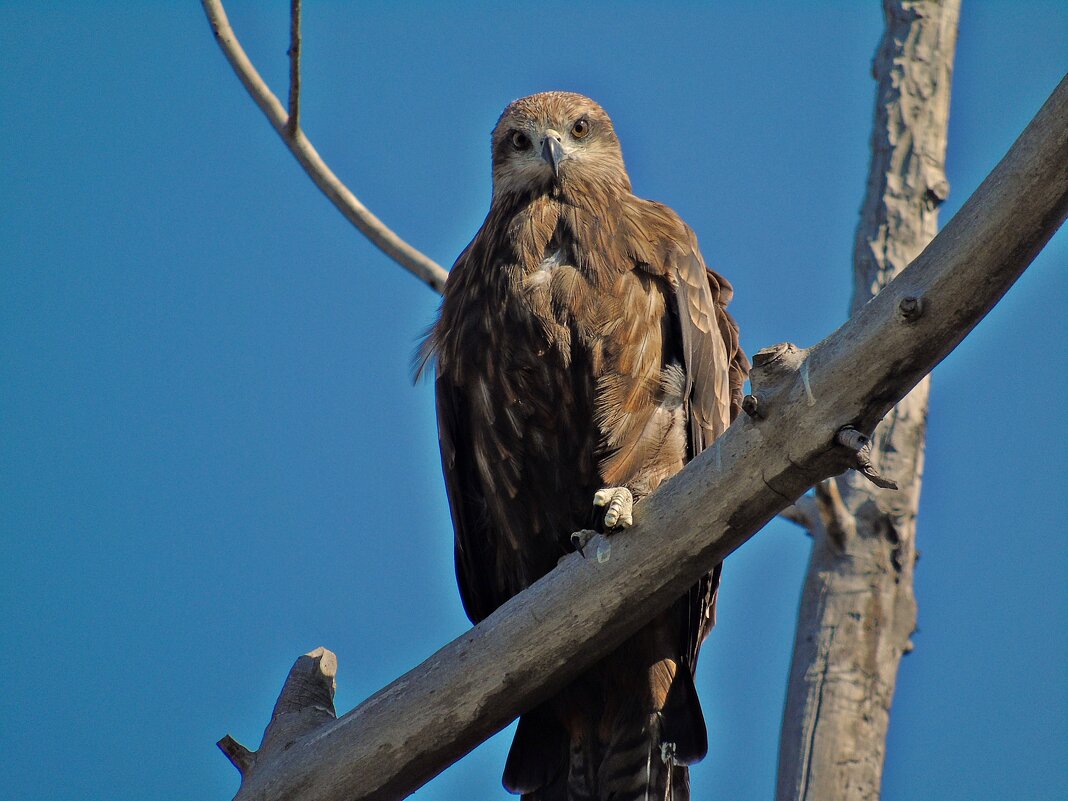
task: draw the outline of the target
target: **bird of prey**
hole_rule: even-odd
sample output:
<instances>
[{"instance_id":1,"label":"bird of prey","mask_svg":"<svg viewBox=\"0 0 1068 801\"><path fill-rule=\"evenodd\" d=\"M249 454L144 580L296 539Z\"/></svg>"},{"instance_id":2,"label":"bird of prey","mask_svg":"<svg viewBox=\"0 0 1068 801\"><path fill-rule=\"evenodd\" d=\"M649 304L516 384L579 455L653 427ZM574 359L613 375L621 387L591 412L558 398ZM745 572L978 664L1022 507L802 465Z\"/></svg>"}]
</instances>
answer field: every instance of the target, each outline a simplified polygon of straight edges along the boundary
<instances>
[{"instance_id":1,"label":"bird of prey","mask_svg":"<svg viewBox=\"0 0 1068 801\"><path fill-rule=\"evenodd\" d=\"M633 195L613 123L598 103L576 93L549 92L518 99L506 107L492 134L493 193L487 218L448 276L439 318L423 346L423 358L436 360L436 398L442 463L455 532L455 565L464 609L475 623L549 571L572 550L571 532L591 528L609 531L632 524L632 504L651 492L723 432L738 410L749 365L739 346L737 326L725 309L733 291L727 280L705 267L694 233L670 208ZM683 597L551 700L522 716L505 766L504 786L532 801L688 799L687 765L705 756L708 735L692 679L700 646L712 625L719 566Z\"/></svg>"}]
</instances>

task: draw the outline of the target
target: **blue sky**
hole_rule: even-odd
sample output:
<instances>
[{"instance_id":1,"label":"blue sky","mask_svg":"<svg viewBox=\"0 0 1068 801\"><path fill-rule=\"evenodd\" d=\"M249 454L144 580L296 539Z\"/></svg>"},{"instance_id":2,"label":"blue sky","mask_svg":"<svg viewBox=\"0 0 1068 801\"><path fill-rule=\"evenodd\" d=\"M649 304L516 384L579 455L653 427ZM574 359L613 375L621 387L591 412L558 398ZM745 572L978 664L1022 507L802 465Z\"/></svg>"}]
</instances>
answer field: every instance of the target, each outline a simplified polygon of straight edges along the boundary
<instances>
[{"instance_id":1,"label":"blue sky","mask_svg":"<svg viewBox=\"0 0 1068 801\"><path fill-rule=\"evenodd\" d=\"M10 796L37 800L230 798L238 776L213 745L227 731L254 748L291 660L319 644L339 653L338 709L344 712L467 628L452 578L451 533L438 462L430 385L410 386L409 356L436 309L435 295L378 253L343 220L301 172L223 61L197 3L0 3L0 109L0 542L0 771ZM810 346L841 323L849 300L851 241L864 184L874 87L868 68L883 25L878 3L686 3L653 10L634 3L497 8L481 4L357 4L306 2L303 125L321 153L364 202L416 246L448 265L476 231L489 205L489 131L507 101L540 89L565 88L595 96L615 119L636 193L671 204L698 232L706 258L736 284L735 311L749 352L785 339ZM1059 799L1068 785L1068 627L1064 423L1068 234L1061 232L991 315L935 372L917 570L920 628L901 670L888 747L884 799ZM711 754L694 772L695 797L746 800L772 797L778 724L808 540L788 523L774 522L727 561L718 626L703 652L699 683L711 729ZM994 165L1066 71L1068 11L1061 2L965 2L954 80L944 223ZM286 91L287 4L230 2L230 20L275 92ZM416 794L424 801L498 798L507 733L487 743Z\"/></svg>"}]
</instances>

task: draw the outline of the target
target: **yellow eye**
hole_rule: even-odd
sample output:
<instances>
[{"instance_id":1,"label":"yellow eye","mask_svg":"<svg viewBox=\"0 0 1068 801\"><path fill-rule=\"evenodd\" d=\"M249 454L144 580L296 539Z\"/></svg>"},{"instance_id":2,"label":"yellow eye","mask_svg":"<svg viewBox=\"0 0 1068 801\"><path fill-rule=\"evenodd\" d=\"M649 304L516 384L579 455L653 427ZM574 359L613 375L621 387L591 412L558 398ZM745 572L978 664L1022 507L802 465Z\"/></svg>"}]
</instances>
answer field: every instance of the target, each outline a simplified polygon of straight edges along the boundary
<instances>
[{"instance_id":1,"label":"yellow eye","mask_svg":"<svg viewBox=\"0 0 1068 801\"><path fill-rule=\"evenodd\" d=\"M590 125L587 119L581 118L573 124L571 131L573 137L577 139L584 138L590 132Z\"/></svg>"},{"instance_id":2,"label":"yellow eye","mask_svg":"<svg viewBox=\"0 0 1068 801\"><path fill-rule=\"evenodd\" d=\"M527 135L520 131L517 130L512 132L511 137L511 145L518 151L526 150L530 147L531 141Z\"/></svg>"}]
</instances>

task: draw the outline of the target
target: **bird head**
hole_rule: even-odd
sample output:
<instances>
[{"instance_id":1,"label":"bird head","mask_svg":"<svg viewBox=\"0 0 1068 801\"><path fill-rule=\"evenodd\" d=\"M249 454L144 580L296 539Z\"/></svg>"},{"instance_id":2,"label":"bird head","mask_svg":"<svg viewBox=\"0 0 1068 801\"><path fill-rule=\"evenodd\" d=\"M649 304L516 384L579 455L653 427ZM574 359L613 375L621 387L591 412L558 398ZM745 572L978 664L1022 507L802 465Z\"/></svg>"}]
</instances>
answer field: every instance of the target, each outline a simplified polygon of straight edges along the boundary
<instances>
[{"instance_id":1,"label":"bird head","mask_svg":"<svg viewBox=\"0 0 1068 801\"><path fill-rule=\"evenodd\" d=\"M516 195L535 195L557 191L565 194L598 188L602 191L631 191L619 144L610 117L596 102L579 94L564 92L544 92L519 99L506 106L492 135L494 198Z\"/></svg>"}]
</instances>

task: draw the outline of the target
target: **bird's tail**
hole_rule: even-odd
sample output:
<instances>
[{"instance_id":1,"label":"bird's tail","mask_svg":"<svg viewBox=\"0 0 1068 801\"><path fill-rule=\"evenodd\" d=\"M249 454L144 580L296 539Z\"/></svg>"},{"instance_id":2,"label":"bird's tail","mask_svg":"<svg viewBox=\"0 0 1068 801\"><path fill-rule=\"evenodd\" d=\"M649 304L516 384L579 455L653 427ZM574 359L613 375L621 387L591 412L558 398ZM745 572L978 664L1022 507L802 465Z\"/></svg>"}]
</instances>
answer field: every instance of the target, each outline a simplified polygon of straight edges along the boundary
<instances>
[{"instance_id":1,"label":"bird's tail","mask_svg":"<svg viewBox=\"0 0 1068 801\"><path fill-rule=\"evenodd\" d=\"M597 705L596 714L588 706L582 715L566 714L566 726L560 714L561 706L574 713L574 689L565 690L562 696L521 717L505 768L504 787L523 796L523 801L690 801L688 765L703 757L707 748L705 725L690 672L684 668L676 673L661 709L640 713L616 706L619 716L612 714L612 705Z\"/></svg>"},{"instance_id":2,"label":"bird's tail","mask_svg":"<svg viewBox=\"0 0 1068 801\"><path fill-rule=\"evenodd\" d=\"M623 801L690 801L688 768L677 760L677 744L664 738L662 713L652 713L643 726L620 727L614 740L609 742L599 768L597 801L608 799Z\"/></svg>"},{"instance_id":3,"label":"bird's tail","mask_svg":"<svg viewBox=\"0 0 1068 801\"><path fill-rule=\"evenodd\" d=\"M510 792L522 795L523 801L569 801L567 786L569 771L569 739L567 731L554 713L550 705L545 704L521 716L513 740L506 763L503 779L504 787Z\"/></svg>"}]
</instances>

